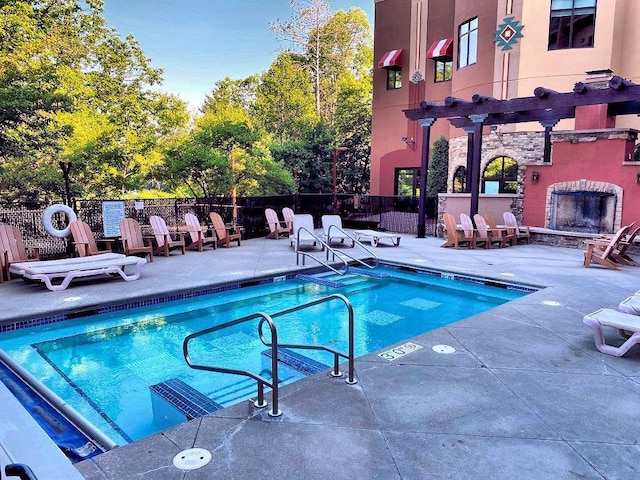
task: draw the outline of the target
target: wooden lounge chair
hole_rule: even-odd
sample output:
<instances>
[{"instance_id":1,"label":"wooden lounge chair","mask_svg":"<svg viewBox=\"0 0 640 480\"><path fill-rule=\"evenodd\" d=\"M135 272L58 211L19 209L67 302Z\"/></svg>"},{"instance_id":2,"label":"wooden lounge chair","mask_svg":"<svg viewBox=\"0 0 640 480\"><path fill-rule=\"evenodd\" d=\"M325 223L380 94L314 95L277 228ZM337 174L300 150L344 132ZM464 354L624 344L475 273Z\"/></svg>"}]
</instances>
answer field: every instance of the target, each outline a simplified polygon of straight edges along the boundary
<instances>
[{"instance_id":1,"label":"wooden lounge chair","mask_svg":"<svg viewBox=\"0 0 640 480\"><path fill-rule=\"evenodd\" d=\"M323 230L323 239L330 247L333 241L339 241L342 245L347 239L350 247L355 247L355 238L348 234L342 227L341 217L338 215L323 215L321 219Z\"/></svg>"},{"instance_id":2,"label":"wooden lounge chair","mask_svg":"<svg viewBox=\"0 0 640 480\"><path fill-rule=\"evenodd\" d=\"M618 245L612 254L612 255L618 263L627 265L636 266L637 262L633 258L629 256L627 252L629 248L634 245L634 241L636 237L640 231L640 227L636 227L636 228L630 231L631 233L625 237L621 239ZM631 224L630 229L635 223L635 222Z\"/></svg>"},{"instance_id":3,"label":"wooden lounge chair","mask_svg":"<svg viewBox=\"0 0 640 480\"><path fill-rule=\"evenodd\" d=\"M472 248L475 248L479 243L483 243L478 239L478 233L471 219L468 214L460 213L460 223L464 232L465 237L472 238Z\"/></svg>"},{"instance_id":4,"label":"wooden lounge chair","mask_svg":"<svg viewBox=\"0 0 640 480\"><path fill-rule=\"evenodd\" d=\"M604 308L583 316L583 322L591 328L594 336L596 348L603 353L619 357L624 355L631 347L640 342L640 319L637 315L632 315L614 310ZM606 344L603 329L604 326L611 327L619 330L622 337L626 340L618 347Z\"/></svg>"},{"instance_id":5,"label":"wooden lounge chair","mask_svg":"<svg viewBox=\"0 0 640 480\"><path fill-rule=\"evenodd\" d=\"M503 218L505 226L510 229L513 229L516 236L516 244L518 239L522 239L526 240L526 244L530 244L530 232L528 226L519 226L516 219L514 214L508 211L503 213Z\"/></svg>"},{"instance_id":6,"label":"wooden lounge chair","mask_svg":"<svg viewBox=\"0 0 640 480\"><path fill-rule=\"evenodd\" d=\"M191 239L191 243L185 248L192 250L196 249L201 253L206 246L210 246L214 249L217 249L217 240L216 233L201 225L195 214L188 213L184 215L186 227ZM208 231L211 235L206 235Z\"/></svg>"},{"instance_id":7,"label":"wooden lounge chair","mask_svg":"<svg viewBox=\"0 0 640 480\"><path fill-rule=\"evenodd\" d=\"M112 251L111 244L112 240L104 239L99 239L98 241L104 244L105 248L101 250L98 248L96 240L92 231L88 224L79 220L77 220L69 224L74 244L77 252L80 257L90 256L110 252Z\"/></svg>"},{"instance_id":8,"label":"wooden lounge chair","mask_svg":"<svg viewBox=\"0 0 640 480\"><path fill-rule=\"evenodd\" d=\"M443 213L443 220L445 224L445 228L447 239L440 247L447 247L452 246L457 250L462 244L467 244L470 248L474 248L474 236L467 236L465 232L462 228L458 228L454 216L448 213Z\"/></svg>"},{"instance_id":9,"label":"wooden lounge chair","mask_svg":"<svg viewBox=\"0 0 640 480\"><path fill-rule=\"evenodd\" d=\"M618 270L618 268L621 264L617 260L615 254L616 249L619 249L619 244L632 225L627 225L618 230L618 231L608 242L604 242L601 240L585 240L584 263L584 267L589 267L593 261L611 269Z\"/></svg>"},{"instance_id":10,"label":"wooden lounge chair","mask_svg":"<svg viewBox=\"0 0 640 480\"><path fill-rule=\"evenodd\" d=\"M485 244L485 248L490 248L492 244L497 244L500 248L504 248L505 244L505 239L500 230L493 230L489 228L484 217L479 214L475 214L473 218L476 228L476 242L482 242Z\"/></svg>"},{"instance_id":11,"label":"wooden lounge chair","mask_svg":"<svg viewBox=\"0 0 640 480\"><path fill-rule=\"evenodd\" d=\"M108 277L112 274L117 274L126 281L137 280L140 276L142 266L146 263L145 259L113 253L104 253L91 256L70 258L57 260L12 263L10 269L12 274L31 280L38 280L43 282L50 291L65 290L72 281L77 278L96 277ZM135 268L134 273L125 273L126 266Z\"/></svg>"},{"instance_id":12,"label":"wooden lounge chair","mask_svg":"<svg viewBox=\"0 0 640 480\"><path fill-rule=\"evenodd\" d=\"M278 239L288 237L290 232L290 227L283 221L279 220L276 211L268 207L265 211L265 215L270 232L266 236L266 238L271 238Z\"/></svg>"},{"instance_id":13,"label":"wooden lounge chair","mask_svg":"<svg viewBox=\"0 0 640 480\"><path fill-rule=\"evenodd\" d=\"M181 233L172 234L178 238L174 239L168 229L165 220L158 216L151 216L149 219L156 241L156 247L154 250L154 254L162 254L166 257L168 257L171 250L180 249L183 255L185 254L185 246L184 235Z\"/></svg>"},{"instance_id":14,"label":"wooden lounge chair","mask_svg":"<svg viewBox=\"0 0 640 480\"><path fill-rule=\"evenodd\" d=\"M11 225L6 225L2 224L0 228L0 284L3 280L3 271L9 281L11 278L9 269L12 264L18 262L39 261L39 248L33 248L33 259L29 259L20 231L15 227Z\"/></svg>"},{"instance_id":15,"label":"wooden lounge chair","mask_svg":"<svg viewBox=\"0 0 640 480\"><path fill-rule=\"evenodd\" d=\"M515 229L507 227L503 225L498 225L493 217L490 213L486 213L485 216L486 221L489 227L492 231L499 232L503 238L503 242L505 246L508 244L512 246L516 245L517 239Z\"/></svg>"},{"instance_id":16,"label":"wooden lounge chair","mask_svg":"<svg viewBox=\"0 0 640 480\"><path fill-rule=\"evenodd\" d=\"M125 253L128 256L142 253L146 258L146 254L150 256L150 262L153 262L153 246L150 238L144 238L140 225L137 221L131 218L126 218L120 221L119 226L123 245Z\"/></svg>"},{"instance_id":17,"label":"wooden lounge chair","mask_svg":"<svg viewBox=\"0 0 640 480\"><path fill-rule=\"evenodd\" d=\"M283 217L285 223L289 229L289 234L293 236L293 221L295 213L292 209L288 207L284 207L282 210Z\"/></svg>"},{"instance_id":18,"label":"wooden lounge chair","mask_svg":"<svg viewBox=\"0 0 640 480\"><path fill-rule=\"evenodd\" d=\"M233 227L227 227L221 217L217 212L210 212L209 216L213 226L217 239L217 245L219 246L224 244L229 249L232 241L236 241L239 247L241 244L241 233Z\"/></svg>"}]
</instances>

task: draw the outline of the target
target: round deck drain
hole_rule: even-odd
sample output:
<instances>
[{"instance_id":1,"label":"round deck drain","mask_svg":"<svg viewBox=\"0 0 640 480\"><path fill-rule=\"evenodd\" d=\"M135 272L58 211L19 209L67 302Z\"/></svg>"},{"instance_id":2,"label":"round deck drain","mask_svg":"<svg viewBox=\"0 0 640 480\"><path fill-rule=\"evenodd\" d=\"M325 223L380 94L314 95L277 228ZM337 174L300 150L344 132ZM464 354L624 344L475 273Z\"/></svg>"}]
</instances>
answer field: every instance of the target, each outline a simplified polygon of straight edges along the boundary
<instances>
[{"instance_id":1,"label":"round deck drain","mask_svg":"<svg viewBox=\"0 0 640 480\"><path fill-rule=\"evenodd\" d=\"M451 354L455 352L455 348L447 345L436 345L432 347L432 350L436 352L436 353L447 354Z\"/></svg>"},{"instance_id":2,"label":"round deck drain","mask_svg":"<svg viewBox=\"0 0 640 480\"><path fill-rule=\"evenodd\" d=\"M174 466L183 470L191 470L203 467L211 461L212 455L208 450L200 448L190 448L179 453L174 457L173 462Z\"/></svg>"},{"instance_id":3,"label":"round deck drain","mask_svg":"<svg viewBox=\"0 0 640 480\"><path fill-rule=\"evenodd\" d=\"M561 303L556 301L554 301L546 300L541 303L547 306L561 306Z\"/></svg>"}]
</instances>

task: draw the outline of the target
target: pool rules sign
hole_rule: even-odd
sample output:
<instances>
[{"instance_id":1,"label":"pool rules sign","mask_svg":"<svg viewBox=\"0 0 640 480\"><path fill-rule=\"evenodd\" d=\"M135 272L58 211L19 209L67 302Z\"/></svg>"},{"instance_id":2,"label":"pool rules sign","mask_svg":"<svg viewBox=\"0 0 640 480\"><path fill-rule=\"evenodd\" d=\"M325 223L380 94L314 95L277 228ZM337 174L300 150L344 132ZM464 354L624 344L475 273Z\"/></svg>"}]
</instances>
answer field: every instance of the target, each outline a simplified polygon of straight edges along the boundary
<instances>
[{"instance_id":1,"label":"pool rules sign","mask_svg":"<svg viewBox=\"0 0 640 480\"><path fill-rule=\"evenodd\" d=\"M119 224L121 220L125 218L124 201L106 201L102 203L103 225L104 237L111 238L119 237L120 233Z\"/></svg>"}]
</instances>

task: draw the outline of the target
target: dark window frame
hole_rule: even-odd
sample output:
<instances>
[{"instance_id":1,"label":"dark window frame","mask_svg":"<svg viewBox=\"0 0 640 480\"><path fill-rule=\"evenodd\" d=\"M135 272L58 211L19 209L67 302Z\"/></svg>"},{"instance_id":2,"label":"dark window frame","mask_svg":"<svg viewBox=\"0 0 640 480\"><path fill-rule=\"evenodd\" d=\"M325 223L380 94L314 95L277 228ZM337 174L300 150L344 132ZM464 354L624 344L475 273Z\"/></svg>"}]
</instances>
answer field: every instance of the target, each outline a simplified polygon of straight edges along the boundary
<instances>
[{"instance_id":1,"label":"dark window frame","mask_svg":"<svg viewBox=\"0 0 640 480\"><path fill-rule=\"evenodd\" d=\"M434 83L440 83L452 80L453 66L453 61L450 59L435 59L434 74ZM440 79L438 74L441 72L442 77ZM447 71L447 66L450 68Z\"/></svg>"},{"instance_id":2,"label":"dark window frame","mask_svg":"<svg viewBox=\"0 0 640 480\"><path fill-rule=\"evenodd\" d=\"M396 90L402 88L402 71L401 67L387 67L386 82L386 90Z\"/></svg>"},{"instance_id":3,"label":"dark window frame","mask_svg":"<svg viewBox=\"0 0 640 480\"><path fill-rule=\"evenodd\" d=\"M420 167L396 167L394 173L394 195L397 196L399 195L399 179L402 172L412 172L412 196L418 196L419 192L420 174Z\"/></svg>"},{"instance_id":4,"label":"dark window frame","mask_svg":"<svg viewBox=\"0 0 640 480\"><path fill-rule=\"evenodd\" d=\"M519 166L516 160L508 156L497 156L487 163L482 173L481 186L481 192L486 193L485 185L487 181L495 182L499 182L499 186L498 193L517 193L518 183L518 174ZM501 163L498 174L488 177L486 176L486 172L493 163L500 161ZM505 161L513 162L512 167L515 167L515 175L510 175L506 174Z\"/></svg>"},{"instance_id":5,"label":"dark window frame","mask_svg":"<svg viewBox=\"0 0 640 480\"><path fill-rule=\"evenodd\" d=\"M458 69L460 69L477 63L478 34L479 26L478 16L476 16L460 24L458 28Z\"/></svg>"},{"instance_id":6,"label":"dark window frame","mask_svg":"<svg viewBox=\"0 0 640 480\"><path fill-rule=\"evenodd\" d=\"M597 0L560 0L566 2L571 2L571 8L560 8L556 2L556 9L552 0L550 10L550 16L548 46L548 51L581 48L593 48L595 44L594 35L595 31L597 4ZM589 33L590 31L591 35L584 36L579 33ZM579 40L585 38L581 44L578 44Z\"/></svg>"}]
</instances>

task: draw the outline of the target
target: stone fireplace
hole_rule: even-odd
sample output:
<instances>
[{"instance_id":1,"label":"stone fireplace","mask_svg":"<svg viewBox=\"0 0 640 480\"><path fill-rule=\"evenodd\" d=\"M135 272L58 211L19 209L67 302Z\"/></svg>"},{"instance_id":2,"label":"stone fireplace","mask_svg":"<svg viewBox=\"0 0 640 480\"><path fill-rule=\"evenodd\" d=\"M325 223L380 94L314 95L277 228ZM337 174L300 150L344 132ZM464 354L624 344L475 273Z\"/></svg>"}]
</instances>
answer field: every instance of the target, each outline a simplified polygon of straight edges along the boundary
<instances>
[{"instance_id":1,"label":"stone fireplace","mask_svg":"<svg viewBox=\"0 0 640 480\"><path fill-rule=\"evenodd\" d=\"M569 182L560 182L549 186L547 190L547 204L546 227L555 230L583 233L614 233L621 225L622 188L613 184L602 182L582 180Z\"/></svg>"}]
</instances>

